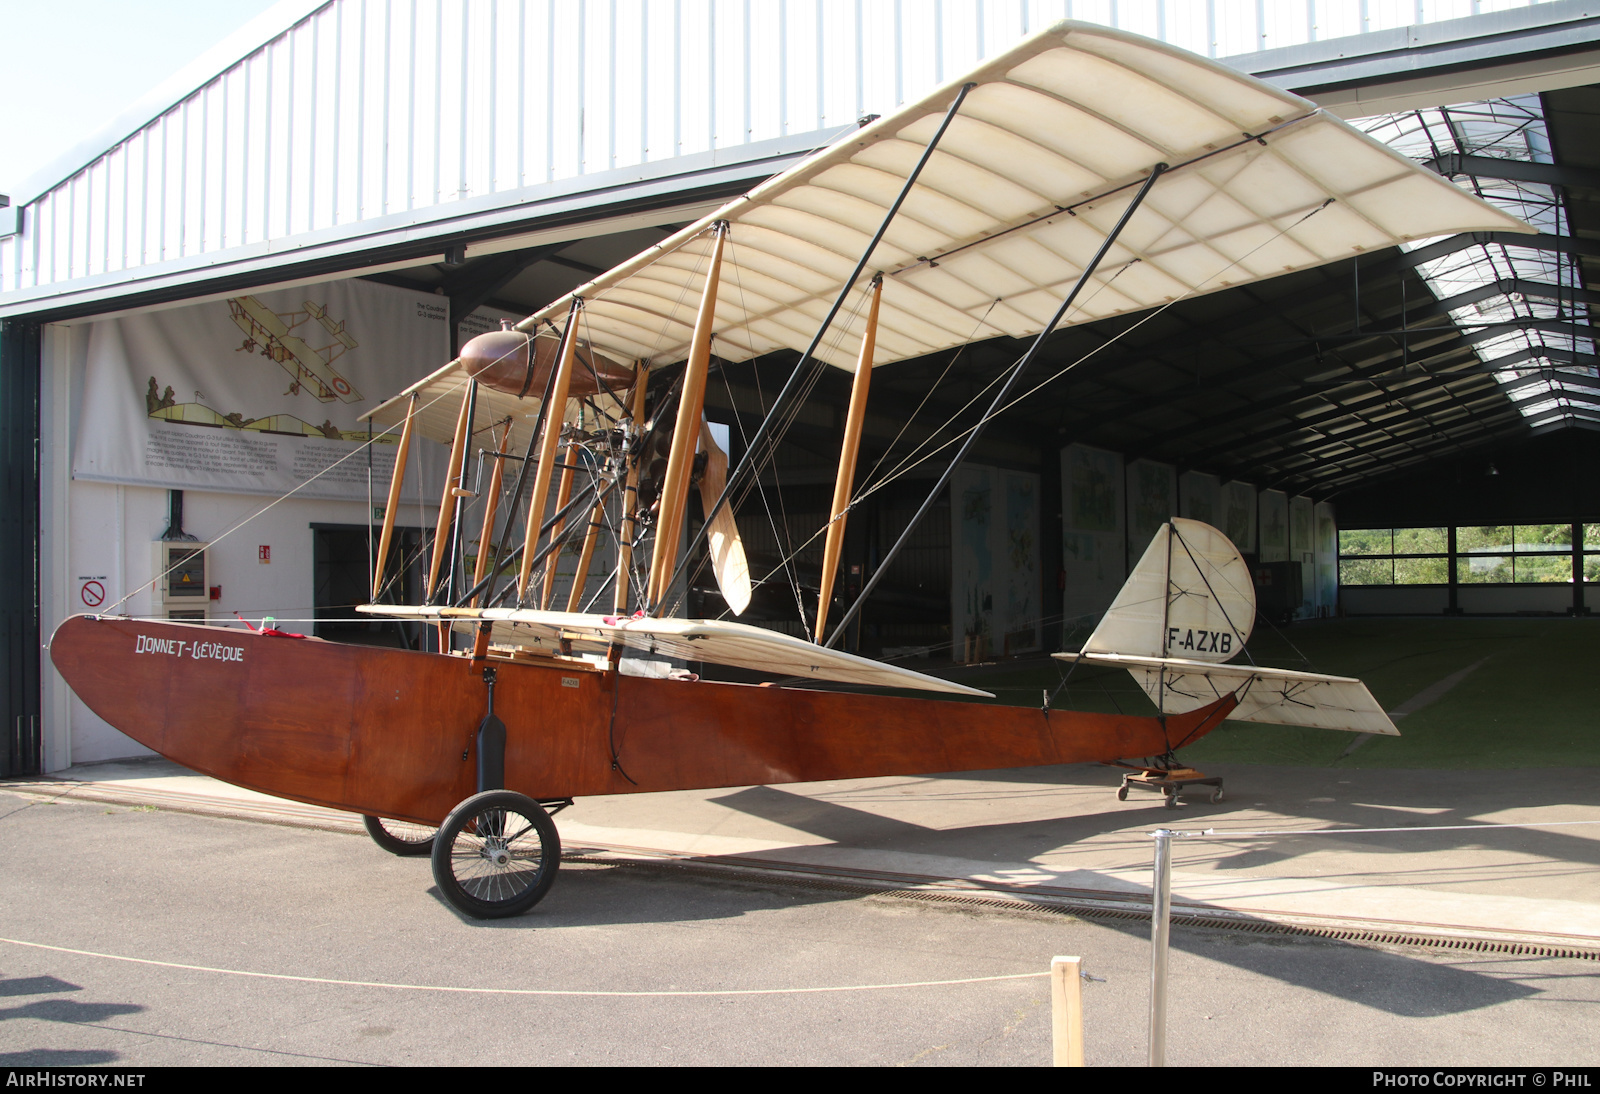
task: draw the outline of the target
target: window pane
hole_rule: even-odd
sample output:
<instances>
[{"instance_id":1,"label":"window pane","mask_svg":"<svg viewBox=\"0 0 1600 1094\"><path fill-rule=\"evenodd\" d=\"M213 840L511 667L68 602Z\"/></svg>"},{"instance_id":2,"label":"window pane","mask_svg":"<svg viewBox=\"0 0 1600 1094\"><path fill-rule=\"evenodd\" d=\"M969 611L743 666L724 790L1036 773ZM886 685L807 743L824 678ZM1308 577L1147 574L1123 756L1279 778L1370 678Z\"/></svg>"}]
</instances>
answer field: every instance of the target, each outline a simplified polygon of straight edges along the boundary
<instances>
[{"instance_id":1,"label":"window pane","mask_svg":"<svg viewBox=\"0 0 1600 1094\"><path fill-rule=\"evenodd\" d=\"M1339 554L1351 556L1370 555L1386 555L1392 552L1392 533L1390 529L1358 530L1339 529Z\"/></svg>"},{"instance_id":2,"label":"window pane","mask_svg":"<svg viewBox=\"0 0 1600 1094\"><path fill-rule=\"evenodd\" d=\"M1600 555L1585 555L1583 561L1584 581L1589 582L1600 582Z\"/></svg>"},{"instance_id":3,"label":"window pane","mask_svg":"<svg viewBox=\"0 0 1600 1094\"><path fill-rule=\"evenodd\" d=\"M1400 585L1417 584L1448 584L1448 558L1439 558L1397 558L1394 562L1395 583Z\"/></svg>"},{"instance_id":4,"label":"window pane","mask_svg":"<svg viewBox=\"0 0 1600 1094\"><path fill-rule=\"evenodd\" d=\"M1480 554L1469 556L1457 556L1457 579L1459 583L1508 583L1513 581L1512 557L1508 555L1497 555Z\"/></svg>"},{"instance_id":5,"label":"window pane","mask_svg":"<svg viewBox=\"0 0 1600 1094\"><path fill-rule=\"evenodd\" d=\"M1342 560L1339 565L1340 581L1341 585L1394 585L1393 564L1391 558L1374 559Z\"/></svg>"},{"instance_id":6,"label":"window pane","mask_svg":"<svg viewBox=\"0 0 1600 1094\"><path fill-rule=\"evenodd\" d=\"M1507 553L1511 552L1514 538L1512 526L1482 526L1457 528L1457 549L1460 554L1477 553Z\"/></svg>"},{"instance_id":7,"label":"window pane","mask_svg":"<svg viewBox=\"0 0 1600 1094\"><path fill-rule=\"evenodd\" d=\"M1600 524L1584 524L1583 527L1584 547L1591 549L1600 549Z\"/></svg>"},{"instance_id":8,"label":"window pane","mask_svg":"<svg viewBox=\"0 0 1600 1094\"><path fill-rule=\"evenodd\" d=\"M1401 554L1442 553L1448 551L1448 537L1446 528L1405 528L1394 530L1394 553Z\"/></svg>"},{"instance_id":9,"label":"window pane","mask_svg":"<svg viewBox=\"0 0 1600 1094\"><path fill-rule=\"evenodd\" d=\"M1562 524L1554 525L1531 525L1515 526L1515 550L1519 552L1571 552L1571 525Z\"/></svg>"},{"instance_id":10,"label":"window pane","mask_svg":"<svg viewBox=\"0 0 1600 1094\"><path fill-rule=\"evenodd\" d=\"M1519 583L1570 583L1572 572L1570 553L1565 555L1519 555L1515 561L1515 580Z\"/></svg>"}]
</instances>

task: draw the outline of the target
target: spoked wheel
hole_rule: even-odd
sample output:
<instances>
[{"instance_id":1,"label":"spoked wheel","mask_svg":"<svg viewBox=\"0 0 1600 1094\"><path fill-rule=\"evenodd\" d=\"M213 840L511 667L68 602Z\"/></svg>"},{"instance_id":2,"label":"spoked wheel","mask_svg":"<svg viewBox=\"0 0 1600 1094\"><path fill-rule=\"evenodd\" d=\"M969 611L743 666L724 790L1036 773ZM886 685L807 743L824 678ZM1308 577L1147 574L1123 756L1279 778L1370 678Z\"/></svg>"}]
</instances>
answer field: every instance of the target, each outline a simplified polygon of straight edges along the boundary
<instances>
[{"instance_id":1,"label":"spoked wheel","mask_svg":"<svg viewBox=\"0 0 1600 1094\"><path fill-rule=\"evenodd\" d=\"M442 823L432 849L432 870L442 895L458 910L472 918L500 918L524 913L546 895L560 865L560 843L554 824L539 802L513 791L495 790L477 794L458 805Z\"/></svg>"},{"instance_id":2,"label":"spoked wheel","mask_svg":"<svg viewBox=\"0 0 1600 1094\"><path fill-rule=\"evenodd\" d=\"M430 826L367 815L362 818L368 834L378 846L395 855L404 857L423 856L431 853L437 828Z\"/></svg>"}]
</instances>

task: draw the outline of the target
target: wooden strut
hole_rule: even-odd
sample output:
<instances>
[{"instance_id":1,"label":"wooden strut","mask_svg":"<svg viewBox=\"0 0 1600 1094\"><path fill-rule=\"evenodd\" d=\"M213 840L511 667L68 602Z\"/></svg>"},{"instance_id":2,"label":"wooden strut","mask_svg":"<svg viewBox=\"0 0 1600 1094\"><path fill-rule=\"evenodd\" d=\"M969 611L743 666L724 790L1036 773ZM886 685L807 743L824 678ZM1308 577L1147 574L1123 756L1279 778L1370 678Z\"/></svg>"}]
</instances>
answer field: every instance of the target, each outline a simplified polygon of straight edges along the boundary
<instances>
[{"instance_id":1,"label":"wooden strut","mask_svg":"<svg viewBox=\"0 0 1600 1094\"><path fill-rule=\"evenodd\" d=\"M825 545L814 640L820 644L824 639L833 586L842 550L847 516L862 432L875 351L875 342L882 288L882 274L873 277L871 303L858 358L848 411Z\"/></svg>"},{"instance_id":2,"label":"wooden strut","mask_svg":"<svg viewBox=\"0 0 1600 1094\"><path fill-rule=\"evenodd\" d=\"M558 513L570 503L580 444L573 438L565 448L562 471L555 508ZM551 554L544 567L540 608L548 609L551 601L557 566L561 554L559 550ZM558 519L551 531L551 543L560 540L565 529L566 519ZM579 425L581 429L581 409Z\"/></svg>"},{"instance_id":3,"label":"wooden strut","mask_svg":"<svg viewBox=\"0 0 1600 1094\"><path fill-rule=\"evenodd\" d=\"M481 529L473 580L474 588L481 583L490 561L490 546L502 483L505 458L513 424L507 420L504 428L493 464ZM470 606L477 607L479 597L473 596Z\"/></svg>"},{"instance_id":4,"label":"wooden strut","mask_svg":"<svg viewBox=\"0 0 1600 1094\"><path fill-rule=\"evenodd\" d=\"M436 528L425 599L431 601L436 591L443 561L446 555L450 529L457 500L455 491L464 461L467 439L470 429L470 417L475 393L476 381L469 381L463 394L462 402L451 450L449 466L444 482Z\"/></svg>"},{"instance_id":5,"label":"wooden strut","mask_svg":"<svg viewBox=\"0 0 1600 1094\"><path fill-rule=\"evenodd\" d=\"M627 614L632 572L632 543L635 532L634 512L637 506L638 481L645 454L638 447L644 440L643 418L649 377L648 365L641 361L638 366L634 386L630 430L634 434L623 497L617 578L613 606L613 612L619 616Z\"/></svg>"},{"instance_id":6,"label":"wooden strut","mask_svg":"<svg viewBox=\"0 0 1600 1094\"><path fill-rule=\"evenodd\" d=\"M523 553L518 582L518 601L525 602L534 559L544 518L548 491L554 468L554 460L570 386L573 359L577 336L577 320L583 301L574 298L563 335L554 377L543 415L544 425L540 440L540 452L534 483L530 497Z\"/></svg>"},{"instance_id":7,"label":"wooden strut","mask_svg":"<svg viewBox=\"0 0 1600 1094\"><path fill-rule=\"evenodd\" d=\"M415 412L419 395L413 391L407 410L394 466L392 472L375 567L371 596L373 602L377 602L383 587L387 561L400 500L413 430Z\"/></svg>"},{"instance_id":8,"label":"wooden strut","mask_svg":"<svg viewBox=\"0 0 1600 1094\"><path fill-rule=\"evenodd\" d=\"M656 615L661 613L676 561L678 541L681 535L690 479L704 401L721 264L729 226L724 221L713 227L713 248L685 371L658 516L651 571L647 610Z\"/></svg>"},{"instance_id":9,"label":"wooden strut","mask_svg":"<svg viewBox=\"0 0 1600 1094\"><path fill-rule=\"evenodd\" d=\"M573 614L579 611L600 528L604 525L603 514L617 483L613 480L599 496L590 514L588 526L565 610Z\"/></svg>"},{"instance_id":10,"label":"wooden strut","mask_svg":"<svg viewBox=\"0 0 1600 1094\"><path fill-rule=\"evenodd\" d=\"M807 369L828 330L865 269L873 253L911 191L967 96L978 85L969 82L962 85L917 163L908 175L900 191L850 275L843 283L833 304L752 437L748 440L743 456L727 476L721 494L705 513L705 522L691 544L686 557L692 557L702 541L708 536L715 516L729 501L742 478L758 466L769 449L775 449L775 442L768 444L768 438L791 398L798 391Z\"/></svg>"}]
</instances>

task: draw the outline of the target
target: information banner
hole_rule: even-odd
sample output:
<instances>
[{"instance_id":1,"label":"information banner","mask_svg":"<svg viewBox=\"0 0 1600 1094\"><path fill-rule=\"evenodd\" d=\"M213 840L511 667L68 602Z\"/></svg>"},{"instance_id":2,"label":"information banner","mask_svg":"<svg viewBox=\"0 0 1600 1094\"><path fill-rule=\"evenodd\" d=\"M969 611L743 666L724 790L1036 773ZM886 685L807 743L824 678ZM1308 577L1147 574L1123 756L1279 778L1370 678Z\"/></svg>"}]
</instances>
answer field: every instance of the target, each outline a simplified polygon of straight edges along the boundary
<instances>
[{"instance_id":1,"label":"information banner","mask_svg":"<svg viewBox=\"0 0 1600 1094\"><path fill-rule=\"evenodd\" d=\"M1288 517L1289 508L1287 495L1281 491L1267 490L1259 494L1260 562L1289 561L1290 551Z\"/></svg>"},{"instance_id":2,"label":"information banner","mask_svg":"<svg viewBox=\"0 0 1600 1094\"><path fill-rule=\"evenodd\" d=\"M280 496L301 484L301 498L366 499L368 487L367 425L359 417L449 359L447 306L435 296L359 280L345 280L94 322L89 333L81 415L73 463L75 479ZM374 489L381 498L386 493L399 435L379 436L370 458ZM443 463L427 442L414 446L414 460ZM415 501L427 475L409 474L405 498ZM438 491L440 470L432 468L432 490Z\"/></svg>"},{"instance_id":3,"label":"information banner","mask_svg":"<svg viewBox=\"0 0 1600 1094\"><path fill-rule=\"evenodd\" d=\"M1122 457L1116 453L1074 443L1062 449L1063 605L1069 634L1077 627L1085 636L1117 594L1127 574L1126 547L1125 478Z\"/></svg>"},{"instance_id":4,"label":"information banner","mask_svg":"<svg viewBox=\"0 0 1600 1094\"><path fill-rule=\"evenodd\" d=\"M1221 500L1221 484L1217 477L1209 474L1190 471L1180 477L1179 486L1181 515L1221 529L1225 518Z\"/></svg>"},{"instance_id":5,"label":"information banner","mask_svg":"<svg viewBox=\"0 0 1600 1094\"><path fill-rule=\"evenodd\" d=\"M1222 486L1222 523L1218 525L1243 554L1254 554L1257 550L1257 492L1254 485L1237 481L1231 481Z\"/></svg>"},{"instance_id":6,"label":"information banner","mask_svg":"<svg viewBox=\"0 0 1600 1094\"><path fill-rule=\"evenodd\" d=\"M1127 555L1130 571L1138 562L1161 527L1177 514L1177 493L1176 470L1172 465L1141 459L1127 463L1128 542Z\"/></svg>"},{"instance_id":7,"label":"information banner","mask_svg":"<svg viewBox=\"0 0 1600 1094\"><path fill-rule=\"evenodd\" d=\"M963 463L951 482L953 566L955 579L952 588L952 660L971 662L995 657L1040 649L1040 596L1038 563L1039 475Z\"/></svg>"}]
</instances>

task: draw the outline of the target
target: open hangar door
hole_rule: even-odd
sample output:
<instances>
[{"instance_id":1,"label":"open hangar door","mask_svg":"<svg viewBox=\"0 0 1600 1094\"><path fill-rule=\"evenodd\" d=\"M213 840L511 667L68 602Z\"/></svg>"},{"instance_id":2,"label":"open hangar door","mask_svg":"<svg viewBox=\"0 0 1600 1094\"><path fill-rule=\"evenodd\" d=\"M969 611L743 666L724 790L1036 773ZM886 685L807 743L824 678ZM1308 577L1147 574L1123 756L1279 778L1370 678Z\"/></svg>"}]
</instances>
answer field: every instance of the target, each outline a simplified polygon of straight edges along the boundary
<instances>
[{"instance_id":1,"label":"open hangar door","mask_svg":"<svg viewBox=\"0 0 1600 1094\"><path fill-rule=\"evenodd\" d=\"M584 239L411 268L414 277L350 278L181 301L150 309L43 324L39 329L41 434L55 439L41 448L38 633L45 637L70 613L99 610L166 616L172 608L153 592L156 543L205 545L205 595L180 607L218 620L274 618L282 628L340 640L405 641L394 623L385 635L347 624L357 585L369 582L372 528L387 491L394 444L375 444L369 470L362 412L452 357L449 330L460 321L490 325L495 310L521 315L534 304L493 297L476 281L471 306L439 289L488 263L502 289L513 265L531 293L556 295L589 277L583 256L609 263L662 235L648 228L592 243ZM99 722L43 664L43 696L33 724L23 710L12 749L33 744L39 753L17 755L15 771L45 770L136 755L144 751ZM443 454L414 444L395 558L396 581L418 583L443 473ZM173 494L183 496L181 528L173 523Z\"/></svg>"}]
</instances>

